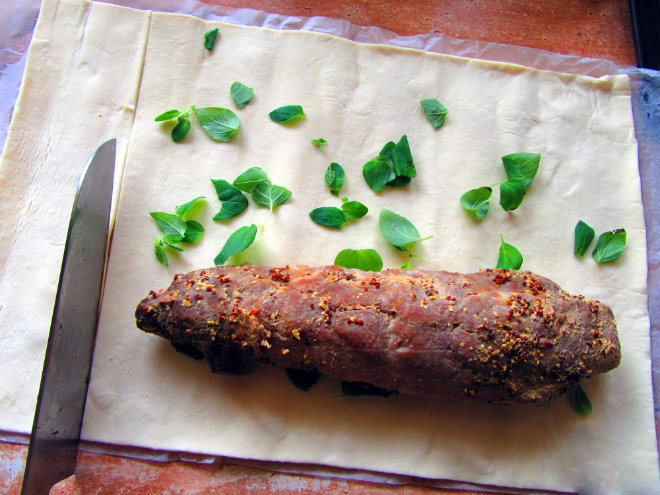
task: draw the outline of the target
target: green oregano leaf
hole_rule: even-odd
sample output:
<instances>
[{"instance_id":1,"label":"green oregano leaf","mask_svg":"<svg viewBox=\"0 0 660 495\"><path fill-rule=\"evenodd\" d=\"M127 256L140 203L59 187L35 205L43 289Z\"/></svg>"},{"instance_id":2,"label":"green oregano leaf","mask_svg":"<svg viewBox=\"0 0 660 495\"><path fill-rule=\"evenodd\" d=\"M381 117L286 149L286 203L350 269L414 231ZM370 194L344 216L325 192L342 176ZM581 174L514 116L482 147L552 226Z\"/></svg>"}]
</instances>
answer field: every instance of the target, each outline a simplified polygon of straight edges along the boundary
<instances>
[{"instance_id":1,"label":"green oregano leaf","mask_svg":"<svg viewBox=\"0 0 660 495\"><path fill-rule=\"evenodd\" d=\"M249 193L260 183L271 184L265 171L259 167L251 167L240 175L234 180L233 185L240 189L242 191Z\"/></svg>"},{"instance_id":2,"label":"green oregano leaf","mask_svg":"<svg viewBox=\"0 0 660 495\"><path fill-rule=\"evenodd\" d=\"M501 243L498 260L496 268L518 270L521 268L523 262L523 258L519 250L514 246L505 242L502 233L501 236Z\"/></svg>"},{"instance_id":3,"label":"green oregano leaf","mask_svg":"<svg viewBox=\"0 0 660 495\"><path fill-rule=\"evenodd\" d=\"M582 257L593 240L595 236L595 232L593 228L581 220L575 225L575 231L574 254L579 257Z\"/></svg>"},{"instance_id":4,"label":"green oregano leaf","mask_svg":"<svg viewBox=\"0 0 660 495\"><path fill-rule=\"evenodd\" d=\"M500 204L505 211L513 210L519 207L523 200L526 192L526 188L524 184L521 180L508 180L500 185Z\"/></svg>"},{"instance_id":5,"label":"green oregano leaf","mask_svg":"<svg viewBox=\"0 0 660 495\"><path fill-rule=\"evenodd\" d=\"M371 384L363 382L355 382L341 381L342 393L343 396L360 396L364 395L369 396L374 396L387 397L395 392L393 392Z\"/></svg>"},{"instance_id":6,"label":"green oregano leaf","mask_svg":"<svg viewBox=\"0 0 660 495\"><path fill-rule=\"evenodd\" d=\"M407 136L403 135L399 142L395 146L393 149L394 165L394 169L396 177L409 177L411 178L416 176L416 171L409 145Z\"/></svg>"},{"instance_id":7,"label":"green oregano leaf","mask_svg":"<svg viewBox=\"0 0 660 495\"><path fill-rule=\"evenodd\" d=\"M230 141L237 133L241 125L240 119L230 110L225 108L211 107L205 107L197 110L196 116L198 121L207 135L216 141L223 142Z\"/></svg>"},{"instance_id":8,"label":"green oregano leaf","mask_svg":"<svg viewBox=\"0 0 660 495\"><path fill-rule=\"evenodd\" d=\"M418 241L429 240L432 236L422 238L414 225L408 219L389 210L384 209L380 211L379 220L379 227L382 234L389 243L401 250L407 250L408 245Z\"/></svg>"},{"instance_id":9,"label":"green oregano leaf","mask_svg":"<svg viewBox=\"0 0 660 495\"><path fill-rule=\"evenodd\" d=\"M161 239L154 235L153 242L153 247L155 256L158 262L168 268L168 260L167 256L165 252L164 245Z\"/></svg>"},{"instance_id":10,"label":"green oregano leaf","mask_svg":"<svg viewBox=\"0 0 660 495\"><path fill-rule=\"evenodd\" d=\"M294 386L303 391L308 391L317 382L321 375L319 372L313 369L309 370L303 369L286 368L285 371Z\"/></svg>"},{"instance_id":11,"label":"green oregano leaf","mask_svg":"<svg viewBox=\"0 0 660 495\"><path fill-rule=\"evenodd\" d=\"M440 128L444 125L448 110L445 106L436 99L426 99L419 101L425 114L432 125L436 130Z\"/></svg>"},{"instance_id":12,"label":"green oregano leaf","mask_svg":"<svg viewBox=\"0 0 660 495\"><path fill-rule=\"evenodd\" d=\"M184 220L186 216L194 216L202 203L200 202L206 198L203 196L199 196L188 202L181 205L175 207L175 213Z\"/></svg>"},{"instance_id":13,"label":"green oregano leaf","mask_svg":"<svg viewBox=\"0 0 660 495\"><path fill-rule=\"evenodd\" d=\"M471 215L478 220L484 219L489 210L489 201L492 194L492 188L488 187L480 187L466 192L460 197L460 202L464 209Z\"/></svg>"},{"instance_id":14,"label":"green oregano leaf","mask_svg":"<svg viewBox=\"0 0 660 495\"><path fill-rule=\"evenodd\" d=\"M291 191L281 186L271 184L271 183L259 182L251 191L251 197L258 206L269 208L271 214L274 207L288 202L291 197Z\"/></svg>"},{"instance_id":15,"label":"green oregano leaf","mask_svg":"<svg viewBox=\"0 0 660 495\"><path fill-rule=\"evenodd\" d=\"M341 206L341 210L345 213L346 217L353 219L359 219L365 216L368 212L368 208L363 204L357 201L349 201L345 198L343 198L343 202Z\"/></svg>"},{"instance_id":16,"label":"green oregano leaf","mask_svg":"<svg viewBox=\"0 0 660 495\"><path fill-rule=\"evenodd\" d=\"M242 108L246 106L251 100L253 96L253 89L245 85L240 82L236 81L231 86L230 91L230 95L234 103L238 108Z\"/></svg>"},{"instance_id":17,"label":"green oregano leaf","mask_svg":"<svg viewBox=\"0 0 660 495\"><path fill-rule=\"evenodd\" d=\"M593 257L597 262L602 264L616 261L622 253L627 240L627 234L625 229L617 229L612 231L601 234L592 253Z\"/></svg>"},{"instance_id":18,"label":"green oregano leaf","mask_svg":"<svg viewBox=\"0 0 660 495\"><path fill-rule=\"evenodd\" d=\"M569 389L568 394L569 404L573 411L583 416L589 416L593 411L593 407L588 396L580 384L578 383Z\"/></svg>"},{"instance_id":19,"label":"green oregano leaf","mask_svg":"<svg viewBox=\"0 0 660 495\"><path fill-rule=\"evenodd\" d=\"M190 121L187 119L183 119L178 121L177 125L172 129L171 133L171 137L174 142L179 142L183 140L187 135L190 129Z\"/></svg>"},{"instance_id":20,"label":"green oregano leaf","mask_svg":"<svg viewBox=\"0 0 660 495\"><path fill-rule=\"evenodd\" d=\"M173 242L179 242L184 238L187 227L186 223L178 215L165 212L151 212L150 215L155 221L157 226L162 233Z\"/></svg>"},{"instance_id":21,"label":"green oregano leaf","mask_svg":"<svg viewBox=\"0 0 660 495\"><path fill-rule=\"evenodd\" d=\"M502 157L502 159L509 181L519 181L523 184L525 191L528 189L537 173L540 163L541 155L537 153L517 153L508 155Z\"/></svg>"},{"instance_id":22,"label":"green oregano leaf","mask_svg":"<svg viewBox=\"0 0 660 495\"><path fill-rule=\"evenodd\" d=\"M323 145L328 142L323 138L319 138L315 139L312 139L311 141L318 149L322 149Z\"/></svg>"},{"instance_id":23,"label":"green oregano leaf","mask_svg":"<svg viewBox=\"0 0 660 495\"><path fill-rule=\"evenodd\" d=\"M169 110L159 115L154 119L156 122L160 122L170 120L178 117L182 112L178 110L174 109L173 110Z\"/></svg>"},{"instance_id":24,"label":"green oregano leaf","mask_svg":"<svg viewBox=\"0 0 660 495\"><path fill-rule=\"evenodd\" d=\"M327 186L328 186L332 195L338 196L340 190L344 183L345 177L345 172L343 168L338 163L332 162L328 167L325 173L324 179Z\"/></svg>"},{"instance_id":25,"label":"green oregano leaf","mask_svg":"<svg viewBox=\"0 0 660 495\"><path fill-rule=\"evenodd\" d=\"M221 265L225 263L229 257L240 253L246 250L253 242L256 236L257 230L256 225L252 224L253 225L241 227L231 234L225 243L219 254L215 257L214 262L217 265Z\"/></svg>"},{"instance_id":26,"label":"green oregano leaf","mask_svg":"<svg viewBox=\"0 0 660 495\"><path fill-rule=\"evenodd\" d=\"M380 271L384 265L381 257L378 252L373 249L344 249L337 255L334 261L334 264L350 269L359 269L365 271Z\"/></svg>"},{"instance_id":27,"label":"green oregano leaf","mask_svg":"<svg viewBox=\"0 0 660 495\"><path fill-rule=\"evenodd\" d=\"M200 240L204 232L204 227L198 222L194 220L186 220L186 230L182 242L190 244L194 244Z\"/></svg>"},{"instance_id":28,"label":"green oregano leaf","mask_svg":"<svg viewBox=\"0 0 660 495\"><path fill-rule=\"evenodd\" d=\"M304 117L305 117L302 106L298 105L285 105L287 106L280 107L270 112L269 115L270 119L275 122L280 124L293 123Z\"/></svg>"},{"instance_id":29,"label":"green oregano leaf","mask_svg":"<svg viewBox=\"0 0 660 495\"><path fill-rule=\"evenodd\" d=\"M366 163L363 168L363 176L366 182L371 189L376 192L380 192L388 183L396 178L396 176L392 159L386 156L378 156Z\"/></svg>"},{"instance_id":30,"label":"green oregano leaf","mask_svg":"<svg viewBox=\"0 0 660 495\"><path fill-rule=\"evenodd\" d=\"M204 48L208 50L209 51L211 51L214 47L219 30L219 28L215 28L208 31L204 34Z\"/></svg>"},{"instance_id":31,"label":"green oregano leaf","mask_svg":"<svg viewBox=\"0 0 660 495\"><path fill-rule=\"evenodd\" d=\"M313 210L309 213L310 218L316 223L323 226L336 229L341 229L346 223L346 215L341 209L334 207L320 207Z\"/></svg>"},{"instance_id":32,"label":"green oregano leaf","mask_svg":"<svg viewBox=\"0 0 660 495\"><path fill-rule=\"evenodd\" d=\"M222 203L221 210L212 219L217 221L230 219L236 216L245 210L248 205L248 201L239 188L222 179L218 180L210 179L216 191L218 198Z\"/></svg>"}]
</instances>

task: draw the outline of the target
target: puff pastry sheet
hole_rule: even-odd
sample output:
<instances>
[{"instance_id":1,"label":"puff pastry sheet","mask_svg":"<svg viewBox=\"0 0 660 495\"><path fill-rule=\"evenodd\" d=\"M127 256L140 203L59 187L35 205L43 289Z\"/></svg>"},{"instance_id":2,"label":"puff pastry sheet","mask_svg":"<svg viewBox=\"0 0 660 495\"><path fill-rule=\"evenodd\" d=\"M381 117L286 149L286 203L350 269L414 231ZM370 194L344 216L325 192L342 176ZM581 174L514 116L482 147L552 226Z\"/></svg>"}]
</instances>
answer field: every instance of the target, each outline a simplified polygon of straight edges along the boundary
<instances>
[{"instance_id":1,"label":"puff pastry sheet","mask_svg":"<svg viewBox=\"0 0 660 495\"><path fill-rule=\"evenodd\" d=\"M586 493L657 493L660 486L652 399L645 232L628 77L591 78L383 46L360 44L323 34L226 25L174 14L161 14L75 0L44 1L21 93L0 170L0 217L7 228L0 235L0 429L27 433L30 428L75 183L89 154L106 138L119 137L118 176L123 176L83 432L84 439L98 442L255 459L309 463L504 486ZM524 254L524 268L548 276L568 290L610 304L618 320L623 351L620 368L583 384L595 407L591 417L581 418L562 399L547 407L499 406L468 401L434 401L403 397L342 397L338 383L325 378L307 393L294 388L280 369L266 368L244 378L210 374L206 364L177 353L166 342L137 330L132 312L149 290L168 286L173 274L210 265L231 231L252 223L262 226L254 244L235 261L259 264L330 264L342 248L375 248L390 268L409 260L381 238L377 218L383 207L406 216L428 240L418 244L414 266L467 272L496 265L501 234ZM499 207L496 187L488 216L479 223L468 218L458 201L466 190L506 180L500 156L522 151L542 153L540 170L520 209L507 214ZM243 214L224 224L210 219L221 208L209 179L229 180L253 165L264 168L273 182L291 189L293 199L270 214L252 203ZM203 240L178 255L171 254L169 269L155 262L151 241L158 232L148 212L172 210L199 195L207 198L198 220L207 228ZM231 108L243 123L233 142L213 143L194 121L189 135L182 143L171 142L168 124L156 124L153 117L169 109L193 105ZM408 136L418 175L407 188L373 193L362 179L362 165L404 134ZM368 205L369 215L337 232L312 223L307 214L315 207L341 205L322 182L329 162L339 162L347 172L342 195ZM629 240L621 260L607 266L573 256L573 228L580 218L600 232L626 227ZM450 111L444 128L434 131L418 103L424 98L438 98ZM268 117L269 111L286 104L302 105L307 117L292 127L275 124ZM228 92L234 80L254 88L254 100L243 109L235 109ZM221 29L213 52L202 47L203 33L214 27ZM310 143L320 136L328 141L321 151Z\"/></svg>"}]
</instances>

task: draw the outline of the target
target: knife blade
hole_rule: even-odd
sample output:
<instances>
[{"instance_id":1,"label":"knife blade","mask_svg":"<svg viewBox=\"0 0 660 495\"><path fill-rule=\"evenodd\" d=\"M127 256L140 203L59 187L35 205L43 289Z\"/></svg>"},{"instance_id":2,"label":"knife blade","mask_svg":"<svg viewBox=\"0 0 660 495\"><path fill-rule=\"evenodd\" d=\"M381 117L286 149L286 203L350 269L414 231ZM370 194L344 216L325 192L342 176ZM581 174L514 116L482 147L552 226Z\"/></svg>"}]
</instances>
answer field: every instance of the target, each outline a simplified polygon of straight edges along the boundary
<instances>
[{"instance_id":1,"label":"knife blade","mask_svg":"<svg viewBox=\"0 0 660 495\"><path fill-rule=\"evenodd\" d=\"M89 160L79 182L70 219L39 391L21 491L22 495L47 494L52 486L75 472L76 461L99 313L106 259L115 164L116 140L112 139L101 145Z\"/></svg>"}]
</instances>

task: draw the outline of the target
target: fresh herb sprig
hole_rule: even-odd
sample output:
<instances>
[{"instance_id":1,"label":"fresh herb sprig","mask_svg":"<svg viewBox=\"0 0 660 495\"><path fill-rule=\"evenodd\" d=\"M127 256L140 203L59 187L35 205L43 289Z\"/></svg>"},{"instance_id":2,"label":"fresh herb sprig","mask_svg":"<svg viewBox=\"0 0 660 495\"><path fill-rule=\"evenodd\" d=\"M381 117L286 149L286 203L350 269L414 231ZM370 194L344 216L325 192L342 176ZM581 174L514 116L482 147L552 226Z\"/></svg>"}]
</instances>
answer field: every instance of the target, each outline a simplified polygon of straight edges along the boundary
<instances>
[{"instance_id":1,"label":"fresh herb sprig","mask_svg":"<svg viewBox=\"0 0 660 495\"><path fill-rule=\"evenodd\" d=\"M340 190L344 183L345 179L345 172L342 166L337 163L333 162L329 164L329 165L325 173L324 178L326 184L330 190L331 194L338 196Z\"/></svg>"},{"instance_id":2,"label":"fresh herb sprig","mask_svg":"<svg viewBox=\"0 0 660 495\"><path fill-rule=\"evenodd\" d=\"M243 212L248 206L248 201L240 189L226 181L221 179L220 180L210 179L216 191L217 196L222 204L221 209L213 218L213 220L219 221L231 219Z\"/></svg>"},{"instance_id":3,"label":"fresh herb sprig","mask_svg":"<svg viewBox=\"0 0 660 495\"><path fill-rule=\"evenodd\" d=\"M229 109L217 107L212 107L196 108L193 104L183 111L175 110L169 110L157 116L154 120L157 122L163 122L176 119L177 123L171 132L171 137L174 142L181 142L187 135L191 126L190 121L193 115L195 115L204 132L210 137L216 141L226 142L231 140L236 134L241 126L240 119Z\"/></svg>"},{"instance_id":4,"label":"fresh herb sprig","mask_svg":"<svg viewBox=\"0 0 660 495\"><path fill-rule=\"evenodd\" d=\"M390 244L400 251L406 251L412 254L412 249L417 242L428 240L434 236L421 237L417 229L411 221L400 215L390 210L382 209L379 215L379 226L381 233Z\"/></svg>"},{"instance_id":5,"label":"fresh herb sprig","mask_svg":"<svg viewBox=\"0 0 660 495\"><path fill-rule=\"evenodd\" d=\"M606 232L600 235L592 254L595 260L601 264L614 262L619 258L623 251L627 240L627 234L625 229L617 229L612 231Z\"/></svg>"},{"instance_id":6,"label":"fresh herb sprig","mask_svg":"<svg viewBox=\"0 0 660 495\"><path fill-rule=\"evenodd\" d=\"M578 257L582 258L595 236L595 232L593 228L583 221L579 220L575 227L575 231L574 254Z\"/></svg>"},{"instance_id":7,"label":"fresh herb sprig","mask_svg":"<svg viewBox=\"0 0 660 495\"><path fill-rule=\"evenodd\" d=\"M324 144L328 143L327 142L324 138L317 138L311 140L312 144L318 148L318 149L322 149Z\"/></svg>"},{"instance_id":8,"label":"fresh herb sprig","mask_svg":"<svg viewBox=\"0 0 660 495\"><path fill-rule=\"evenodd\" d=\"M516 270L520 269L523 263L523 257L518 249L514 246L505 242L502 234L500 235L501 241L498 260L496 268Z\"/></svg>"},{"instance_id":9,"label":"fresh herb sprig","mask_svg":"<svg viewBox=\"0 0 660 495\"><path fill-rule=\"evenodd\" d=\"M271 215L274 208L288 202L292 195L291 191L282 186L272 184L265 171L258 167L253 167L240 174L235 180L233 185L242 191L250 194L256 205L269 209Z\"/></svg>"},{"instance_id":10,"label":"fresh herb sprig","mask_svg":"<svg viewBox=\"0 0 660 495\"><path fill-rule=\"evenodd\" d=\"M463 194L460 199L460 203L467 212L477 220L482 220L489 211L489 203L493 188L499 185L500 189L500 198L499 203L505 211L511 211L517 209L521 204L538 171L541 155L537 153L516 153L501 157L507 176L507 181L470 190Z\"/></svg>"},{"instance_id":11,"label":"fresh herb sprig","mask_svg":"<svg viewBox=\"0 0 660 495\"><path fill-rule=\"evenodd\" d=\"M159 122L164 122L176 119L178 123L172 128L171 137L174 142L180 142L186 137L190 129L190 119L197 109L193 104L182 111L174 109L166 111L154 118L154 121Z\"/></svg>"},{"instance_id":12,"label":"fresh herb sprig","mask_svg":"<svg viewBox=\"0 0 660 495\"><path fill-rule=\"evenodd\" d=\"M444 124L448 113L448 109L436 99L426 99L419 101L425 114L432 125L436 130L441 128Z\"/></svg>"},{"instance_id":13,"label":"fresh herb sprig","mask_svg":"<svg viewBox=\"0 0 660 495\"><path fill-rule=\"evenodd\" d=\"M404 187L409 184L412 178L416 176L416 171L407 136L403 135L399 142L395 143L390 141L383 147L378 156L368 161L363 167L363 177L370 188L376 192L382 191L386 186L398 188Z\"/></svg>"},{"instance_id":14,"label":"fresh herb sprig","mask_svg":"<svg viewBox=\"0 0 660 495\"><path fill-rule=\"evenodd\" d=\"M247 86L240 82L236 81L231 85L230 90L230 95L235 105L239 108L244 108L252 100L253 94L253 88Z\"/></svg>"},{"instance_id":15,"label":"fresh herb sprig","mask_svg":"<svg viewBox=\"0 0 660 495\"><path fill-rule=\"evenodd\" d=\"M219 28L215 28L208 31L204 33L204 43L203 43L205 50L212 51L215 45L217 37L219 32Z\"/></svg>"},{"instance_id":16,"label":"fresh herb sprig","mask_svg":"<svg viewBox=\"0 0 660 495\"><path fill-rule=\"evenodd\" d=\"M365 271L380 271L383 267L383 261L378 252L373 249L344 249L338 253L334 261L334 264L350 269L359 269Z\"/></svg>"},{"instance_id":17,"label":"fresh herb sprig","mask_svg":"<svg viewBox=\"0 0 660 495\"><path fill-rule=\"evenodd\" d=\"M180 205L175 208L175 213L163 212L151 212L150 215L155 222L162 235L161 237L155 236L153 239L153 247L155 256L158 262L165 266L169 265L167 254L167 248L179 251L183 251L182 247L178 245L179 243L188 244L195 244L200 240L204 233L204 228L198 221L188 218L197 213L200 202L205 199L202 195L184 204Z\"/></svg>"},{"instance_id":18,"label":"fresh herb sprig","mask_svg":"<svg viewBox=\"0 0 660 495\"><path fill-rule=\"evenodd\" d=\"M214 259L214 263L217 265L222 265L232 256L240 253L244 251L253 243L257 233L257 226L253 223L252 225L241 227L232 233L227 240L218 254Z\"/></svg>"},{"instance_id":19,"label":"fresh herb sprig","mask_svg":"<svg viewBox=\"0 0 660 495\"><path fill-rule=\"evenodd\" d=\"M321 207L313 209L309 215L314 222L322 226L337 229L341 229L347 224L348 220L356 220L365 216L368 212L368 208L363 204L357 201L350 201L345 197L343 197L341 207Z\"/></svg>"},{"instance_id":20,"label":"fresh herb sprig","mask_svg":"<svg viewBox=\"0 0 660 495\"><path fill-rule=\"evenodd\" d=\"M281 124L292 124L300 120L306 116L301 105L287 105L277 108L269 113L269 116L272 121Z\"/></svg>"}]
</instances>

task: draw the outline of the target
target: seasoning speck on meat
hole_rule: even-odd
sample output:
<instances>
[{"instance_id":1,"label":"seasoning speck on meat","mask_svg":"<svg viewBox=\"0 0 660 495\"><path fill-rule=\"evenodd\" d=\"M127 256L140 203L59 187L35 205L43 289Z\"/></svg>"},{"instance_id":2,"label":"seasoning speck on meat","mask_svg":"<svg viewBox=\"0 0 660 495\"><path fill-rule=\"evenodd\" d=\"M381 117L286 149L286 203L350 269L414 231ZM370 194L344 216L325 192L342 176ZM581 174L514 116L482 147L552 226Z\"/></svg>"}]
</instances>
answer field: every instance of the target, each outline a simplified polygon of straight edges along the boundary
<instances>
[{"instance_id":1,"label":"seasoning speck on meat","mask_svg":"<svg viewBox=\"0 0 660 495\"><path fill-rule=\"evenodd\" d=\"M303 266L270 267L245 265L233 267L221 266L176 276L168 290L154 291L137 306L136 315L138 328L199 350L206 357L213 371L240 374L250 373L259 364L273 364L292 369L313 370L336 379L368 383L384 389L415 396L446 398L468 397L500 403L523 402L540 403L594 373L604 373L619 366L621 351L613 312L602 303L566 293L551 280L528 272L497 269L468 274L434 271L392 269L379 272L366 272L334 266L313 267Z\"/></svg>"}]
</instances>

